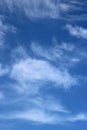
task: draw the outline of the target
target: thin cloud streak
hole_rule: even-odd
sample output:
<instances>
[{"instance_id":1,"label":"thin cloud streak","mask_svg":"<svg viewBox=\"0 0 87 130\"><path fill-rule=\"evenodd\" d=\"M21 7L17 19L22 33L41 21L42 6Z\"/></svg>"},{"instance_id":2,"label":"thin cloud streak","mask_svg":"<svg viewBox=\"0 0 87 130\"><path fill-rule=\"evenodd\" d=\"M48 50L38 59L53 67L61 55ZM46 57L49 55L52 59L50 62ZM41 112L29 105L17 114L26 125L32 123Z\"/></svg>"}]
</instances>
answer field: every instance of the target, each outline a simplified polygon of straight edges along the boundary
<instances>
[{"instance_id":1,"label":"thin cloud streak","mask_svg":"<svg viewBox=\"0 0 87 130\"><path fill-rule=\"evenodd\" d=\"M79 121L81 122L85 121L86 123L87 119L87 114L83 113L81 113L74 115L70 114L72 115L62 115L62 116L58 114L54 114L44 111L40 109L31 109L33 110L28 110L20 112L11 113L6 115L0 115L0 119L9 120L15 119L20 120L25 120L30 121L34 123L45 124L64 124L71 123L75 123Z\"/></svg>"}]
</instances>

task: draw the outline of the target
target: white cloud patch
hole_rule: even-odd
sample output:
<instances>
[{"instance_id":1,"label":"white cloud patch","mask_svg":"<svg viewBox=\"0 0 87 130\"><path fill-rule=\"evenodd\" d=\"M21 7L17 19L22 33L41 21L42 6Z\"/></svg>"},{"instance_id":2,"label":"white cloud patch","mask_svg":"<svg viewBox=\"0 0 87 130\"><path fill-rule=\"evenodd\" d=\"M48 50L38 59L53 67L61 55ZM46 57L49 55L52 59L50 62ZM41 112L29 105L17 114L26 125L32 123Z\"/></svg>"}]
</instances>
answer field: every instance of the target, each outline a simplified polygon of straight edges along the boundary
<instances>
[{"instance_id":1,"label":"white cloud patch","mask_svg":"<svg viewBox=\"0 0 87 130\"><path fill-rule=\"evenodd\" d=\"M74 36L78 38L87 39L87 29L83 28L79 26L66 25L66 28L72 36Z\"/></svg>"},{"instance_id":2,"label":"white cloud patch","mask_svg":"<svg viewBox=\"0 0 87 130\"><path fill-rule=\"evenodd\" d=\"M72 76L70 75L68 71L63 69L63 70L60 69L55 67L48 62L43 60L40 60L29 58L28 59L19 61L18 63L14 64L11 72L11 77L15 79L19 82L26 82L30 81L31 83L44 81L45 82L49 81L54 83L56 86L60 86L66 88L67 88L76 84L76 79Z\"/></svg>"},{"instance_id":3,"label":"white cloud patch","mask_svg":"<svg viewBox=\"0 0 87 130\"><path fill-rule=\"evenodd\" d=\"M72 122L81 121L87 121L87 114L84 113L80 113L76 115L69 118L68 120Z\"/></svg>"}]
</instances>

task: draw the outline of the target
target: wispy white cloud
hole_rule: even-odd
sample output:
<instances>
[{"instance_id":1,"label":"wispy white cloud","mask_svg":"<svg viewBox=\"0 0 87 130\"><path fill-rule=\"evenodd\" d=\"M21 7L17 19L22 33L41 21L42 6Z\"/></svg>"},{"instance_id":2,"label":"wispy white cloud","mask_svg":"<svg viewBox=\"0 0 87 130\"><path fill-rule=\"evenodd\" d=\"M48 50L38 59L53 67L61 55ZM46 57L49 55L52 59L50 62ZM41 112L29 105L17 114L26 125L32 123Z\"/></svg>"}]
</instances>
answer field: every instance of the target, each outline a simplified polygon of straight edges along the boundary
<instances>
[{"instance_id":1,"label":"wispy white cloud","mask_svg":"<svg viewBox=\"0 0 87 130\"><path fill-rule=\"evenodd\" d=\"M23 113L24 112L20 113L16 113L15 115L16 116L12 118L23 119L28 120L39 123L46 124L53 124L54 120L55 120L54 116L53 116L50 114L49 114L42 110L43 111L39 110L35 110L37 109L34 110L26 111Z\"/></svg>"},{"instance_id":2,"label":"wispy white cloud","mask_svg":"<svg viewBox=\"0 0 87 130\"><path fill-rule=\"evenodd\" d=\"M72 75L69 70L69 64L76 63L80 61L84 57L79 57L82 55L78 52L80 51L73 52L77 48L72 44L64 42L58 44L56 40L54 38L53 42L53 46L47 49L43 47L39 44L33 42L30 49L32 50L33 56L29 56L24 48L20 46L12 51L12 55L13 61L12 65L8 67L3 67L0 63L0 76L2 76L7 75L8 81L6 85L6 86L10 91L8 95L6 91L7 96L10 95L4 103L4 107L8 107L9 111L11 109L10 113L7 109L7 114L0 114L0 119L15 119L33 121L31 122L46 124L50 124L67 123L81 121L87 121L87 114L84 113L80 114L72 114L73 112L69 110L68 109L59 99L56 99L48 95L52 95L51 94L48 90L46 94L43 94L46 89L51 86L53 90L54 88L58 91L58 88L64 88L66 89L72 87L73 85L77 85L77 78ZM49 0L17 0L19 1L15 0L14 1L10 0L1 0L0 4L4 10L3 6L7 9L8 7L12 14L13 11L14 13L14 8L12 7L16 7L18 13L23 12L21 13L25 13L28 18L53 18L58 19L64 12L64 14L75 9L75 5L81 5L82 7L82 3L72 0L71 1L67 3L68 0L63 1L63 0L59 1L53 0L55 1ZM66 29L67 28L71 35L76 36L76 37L85 39L87 38L86 34L87 34L86 30L82 28L77 26L67 25ZM0 37L1 41L0 43L1 47L2 47L4 40L5 33L6 33L11 29L14 33L14 28L7 25L1 21L0 26ZM0 100L4 99L4 95L1 91L0 96ZM8 102L10 103L6 102L9 98L13 98ZM53 85L49 86L49 83L53 83L51 84ZM14 109L12 111L12 105ZM4 1L4 5L2 6L3 2ZM82 8L76 8L78 9L76 10L80 9ZM71 29L73 33L70 32ZM58 66L55 65L56 62ZM64 65L67 64L67 67ZM47 93L48 97L46 95ZM10 88L11 85L11 90Z\"/></svg>"},{"instance_id":3,"label":"wispy white cloud","mask_svg":"<svg viewBox=\"0 0 87 130\"><path fill-rule=\"evenodd\" d=\"M24 14L25 13L26 16L31 19L32 18L55 18L57 19L62 17L62 18L68 17L66 16L70 17L74 16L72 12L77 11L75 10L80 11L78 10L84 11L85 9L85 3L87 2L81 3L83 2L79 2L76 0L77 1L70 0L72 1L64 0L42 0L44 1L40 0L31 0L33 1L29 0L25 0L27 1L23 0L22 1L20 0L16 1L16 0L13 1L9 0L2 0L0 1L1 9L3 6L10 10L10 12L14 12L15 11L14 8L15 6L17 10L20 14L21 10ZM4 9L3 7L2 11ZM65 19L69 20L67 18ZM78 18L78 13L77 16Z\"/></svg>"},{"instance_id":4,"label":"wispy white cloud","mask_svg":"<svg viewBox=\"0 0 87 130\"><path fill-rule=\"evenodd\" d=\"M9 113L8 118L19 119L27 120L38 123L47 124L53 124L57 123L62 122L61 117L62 119L61 114L63 115L63 114L65 115L69 113L69 111L65 109L66 108L57 101L54 100L57 100L52 97L47 98L47 96L45 101L45 98L38 97L36 98L30 99L29 97L28 101L33 103L33 106L24 110L25 111L18 111L11 113ZM54 122L57 121L59 122Z\"/></svg>"},{"instance_id":5,"label":"wispy white cloud","mask_svg":"<svg viewBox=\"0 0 87 130\"><path fill-rule=\"evenodd\" d=\"M32 52L39 56L45 57L46 59L51 60L55 60L57 58L62 59L63 58L63 54L65 50L67 54L67 52L72 52L73 51L75 47L71 44L63 42L64 43L59 44L56 39L53 39L53 46L50 47L46 49L47 48L43 47L39 44L38 43L32 42L31 46L31 50L34 51Z\"/></svg>"},{"instance_id":6,"label":"wispy white cloud","mask_svg":"<svg viewBox=\"0 0 87 130\"><path fill-rule=\"evenodd\" d=\"M45 112L45 111L37 109L33 109L31 110L25 111L13 113L12 114L0 115L0 119L11 119L12 120L13 119L26 120L36 123L45 124L54 124L57 122L54 123L55 119L54 115L53 117L52 114L48 113Z\"/></svg>"},{"instance_id":7,"label":"wispy white cloud","mask_svg":"<svg viewBox=\"0 0 87 130\"><path fill-rule=\"evenodd\" d=\"M4 16L3 19L1 17L0 22L0 48L5 48L6 45L4 45L5 41L5 37L8 32L12 32L15 33L16 32L16 28L12 25L9 25L3 22Z\"/></svg>"},{"instance_id":8,"label":"wispy white cloud","mask_svg":"<svg viewBox=\"0 0 87 130\"><path fill-rule=\"evenodd\" d=\"M78 113L80 114L76 114L76 115L71 117L68 119L70 122L83 121L87 121L87 114L83 113Z\"/></svg>"},{"instance_id":9,"label":"wispy white cloud","mask_svg":"<svg viewBox=\"0 0 87 130\"><path fill-rule=\"evenodd\" d=\"M61 42L63 43L58 43L55 38L53 41L53 45L47 48L41 46L41 44L33 42L32 41L31 48L32 52L39 57L46 59L50 61L54 61L54 62L58 61L60 65L60 62L62 66L67 66L69 69L69 66L75 65L82 61L85 57L82 53L82 51L80 51L80 49L71 43ZM76 52L73 50L77 50Z\"/></svg>"},{"instance_id":10,"label":"wispy white cloud","mask_svg":"<svg viewBox=\"0 0 87 130\"><path fill-rule=\"evenodd\" d=\"M47 112L42 109L33 109L31 110L27 110L19 112L17 110L17 112L4 115L0 115L0 119L12 119L10 120L14 119L25 120L30 121L34 123L47 124L60 124L71 123L75 123L79 121L87 121L87 114L83 113L81 114L71 115L73 114L69 115L71 114L67 115L62 115L62 116L59 114L53 114L49 112Z\"/></svg>"},{"instance_id":11,"label":"wispy white cloud","mask_svg":"<svg viewBox=\"0 0 87 130\"><path fill-rule=\"evenodd\" d=\"M18 63L14 64L11 72L11 76L12 78L17 80L18 82L22 82L23 85L23 82L31 82L31 83L44 81L45 82L49 81L55 83L56 86L60 86L66 88L67 88L76 84L76 80L73 76L72 77L66 69L64 71L64 69L62 70L58 68L57 68L49 63L49 62L42 60L35 59L29 58L28 59L19 61Z\"/></svg>"},{"instance_id":12,"label":"wispy white cloud","mask_svg":"<svg viewBox=\"0 0 87 130\"><path fill-rule=\"evenodd\" d=\"M49 82L55 83L54 84L55 88L63 87L65 88L73 86L77 82L75 78L71 75L70 76L69 72L65 69L66 70L58 68L53 65L48 61L34 58L32 58L25 53L26 52L21 46L20 48L13 51L13 55L16 55L16 53L20 53L20 57L21 57L22 54L20 52L21 50L26 58L20 58L19 58L15 57L14 63L11 68L9 77L13 80L15 80L15 82L13 86L12 84L13 90L17 90L15 94L19 95L16 100L16 102L13 101L13 104L17 106L18 103L20 105L22 109L20 111L20 108L16 108L12 113L10 112L7 114L0 115L0 118L3 119L19 119L28 120L36 123L49 124L62 123L64 122L64 118L62 117L64 114L64 117L70 113L70 111L64 106L63 106L61 102L57 100L53 97L48 95L48 96L42 94L41 91L42 88L44 92L45 87L44 83ZM11 101L10 103L6 105L11 105L12 103ZM48 87L47 84L46 87Z\"/></svg>"},{"instance_id":13,"label":"wispy white cloud","mask_svg":"<svg viewBox=\"0 0 87 130\"><path fill-rule=\"evenodd\" d=\"M16 0L13 1L9 0L10 1L6 0L4 2L10 10L11 11L12 11L14 10L13 6L16 6L19 10L20 12L20 10L25 12L26 15L30 18L34 17L33 18L37 17L40 18L49 17L54 18L58 17L59 13L59 3L58 5L59 1L58 3L54 0L55 1L51 0L42 0L44 1L39 0L35 1L37 0L31 0L33 1L29 0L24 1L26 0L19 1L21 0L16 1ZM65 9L64 5L62 8L64 8L64 11ZM21 5L20 3L21 1Z\"/></svg>"},{"instance_id":14,"label":"wispy white cloud","mask_svg":"<svg viewBox=\"0 0 87 130\"><path fill-rule=\"evenodd\" d=\"M0 113L0 119L6 120L7 119L11 119L27 120L35 123L46 124L54 124L67 123L81 121L86 121L87 119L86 114L72 114L72 111L68 110L66 106L64 105L59 101L50 95L50 93L47 94L47 96L41 93L41 90L44 91L45 87L49 87L43 83L50 82L54 84L55 85L53 85L56 89L60 87L65 88L65 89L74 85L76 85L77 81L76 78L73 77L66 68L58 67L57 67L49 62L49 60L36 58L31 58L22 47L18 47L20 48L15 50L11 53L15 53L12 55L20 54L20 56L19 58L15 57L14 59L16 59L12 65L10 69L10 74L9 72L8 77L15 82L12 86L15 94L16 99L15 103L13 100L13 104L11 102L8 104L4 104L7 105L14 105L17 108L8 112L1 115ZM74 48L73 46L67 47L66 43L61 44L63 45L59 47L57 47L62 49L65 51L71 52ZM25 57L21 58L21 57L23 53ZM18 106L21 106L21 110L20 107L19 107L17 107ZM22 53L20 52L21 50L22 52ZM1 68L2 70L2 65Z\"/></svg>"},{"instance_id":15,"label":"wispy white cloud","mask_svg":"<svg viewBox=\"0 0 87 130\"><path fill-rule=\"evenodd\" d=\"M66 29L69 31L70 35L74 36L78 38L87 39L87 29L83 28L79 26L66 25Z\"/></svg>"},{"instance_id":16,"label":"wispy white cloud","mask_svg":"<svg viewBox=\"0 0 87 130\"><path fill-rule=\"evenodd\" d=\"M21 119L30 120L34 122L38 122L44 124L59 124L68 123L72 122L70 123L74 122L74 123L79 121L83 122L81 121L87 121L87 114L81 113L83 114L69 115L65 116L67 115L63 116L65 115L61 116L57 114L55 115L54 113L52 116L52 113L47 113L43 111L34 110L34 112L32 109L31 111L27 112L29 111L19 114L15 115L14 119L15 117ZM39 114L39 118L38 116Z\"/></svg>"},{"instance_id":17,"label":"wispy white cloud","mask_svg":"<svg viewBox=\"0 0 87 130\"><path fill-rule=\"evenodd\" d=\"M65 114L69 113L69 110L66 109L62 104L62 103L51 96L46 97L42 96L44 97L38 97L31 99L30 100L30 101L40 108L41 109L42 109L52 112L65 113ZM44 105L43 106L43 104L44 104Z\"/></svg>"},{"instance_id":18,"label":"wispy white cloud","mask_svg":"<svg viewBox=\"0 0 87 130\"><path fill-rule=\"evenodd\" d=\"M15 101L17 102L13 102L13 104L10 101L10 104L6 103L3 105L6 105L7 108L8 104L10 108L10 105L16 105L16 109L14 111L14 109L10 111L5 112L4 114L0 114L0 119L4 120L17 119L22 120L26 120L30 121L34 123L47 124L54 124L61 123L63 122L63 118L62 118L61 114L64 115L69 114L69 111L58 101L54 98L49 96L48 97L44 96L45 97L38 95L40 96L33 96L35 97L30 96L26 96L20 97L22 98ZM17 109L18 103L20 107L21 105L21 109L18 107Z\"/></svg>"}]
</instances>

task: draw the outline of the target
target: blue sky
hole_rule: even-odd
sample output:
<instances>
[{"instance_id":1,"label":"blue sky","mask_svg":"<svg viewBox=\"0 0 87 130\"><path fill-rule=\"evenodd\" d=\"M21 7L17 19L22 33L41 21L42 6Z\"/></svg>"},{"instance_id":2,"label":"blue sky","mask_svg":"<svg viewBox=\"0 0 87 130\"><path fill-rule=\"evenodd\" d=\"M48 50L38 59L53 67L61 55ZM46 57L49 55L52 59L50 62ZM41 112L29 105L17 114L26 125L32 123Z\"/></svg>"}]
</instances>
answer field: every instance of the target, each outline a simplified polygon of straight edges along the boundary
<instances>
[{"instance_id":1,"label":"blue sky","mask_svg":"<svg viewBox=\"0 0 87 130\"><path fill-rule=\"evenodd\" d=\"M37 130L35 129L42 130L77 130L87 129L87 105L86 101L87 97L87 42L87 0L0 0L0 129L3 130Z\"/></svg>"}]
</instances>

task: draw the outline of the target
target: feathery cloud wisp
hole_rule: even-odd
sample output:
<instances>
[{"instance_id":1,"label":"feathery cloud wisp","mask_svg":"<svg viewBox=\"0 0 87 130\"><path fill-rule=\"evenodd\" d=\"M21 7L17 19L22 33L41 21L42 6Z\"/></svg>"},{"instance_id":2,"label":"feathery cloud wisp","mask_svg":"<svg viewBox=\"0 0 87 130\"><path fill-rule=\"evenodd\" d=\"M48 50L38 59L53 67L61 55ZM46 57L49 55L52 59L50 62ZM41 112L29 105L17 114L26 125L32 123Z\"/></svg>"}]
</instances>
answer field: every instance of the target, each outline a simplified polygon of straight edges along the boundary
<instances>
[{"instance_id":1,"label":"feathery cloud wisp","mask_svg":"<svg viewBox=\"0 0 87 130\"><path fill-rule=\"evenodd\" d=\"M61 18L61 17L66 19L67 20L68 20L67 17L72 17L74 16L73 13L71 12L75 12L77 9L77 12L80 10L83 12L85 9L86 2L82 3L81 1L79 2L76 0L77 1L70 0L72 1L64 0L42 0L44 1L40 0L31 0L33 1L29 0L25 0L27 1L23 0L22 1L20 0L16 0L18 1L14 0L15 1L10 0L1 0L0 3L0 7L2 12L5 8L6 9L10 11L9 13L15 12L14 6L15 7L18 13L21 14L21 12L25 14L29 19L36 18L49 18L56 19ZM84 18L83 14L81 17L82 18ZM77 16L75 15L77 18L78 16L78 12L77 14Z\"/></svg>"}]
</instances>

